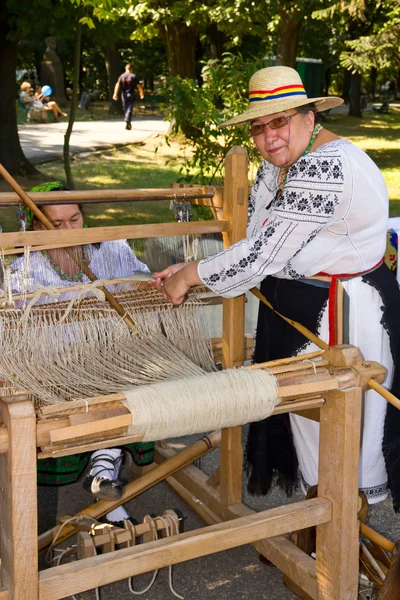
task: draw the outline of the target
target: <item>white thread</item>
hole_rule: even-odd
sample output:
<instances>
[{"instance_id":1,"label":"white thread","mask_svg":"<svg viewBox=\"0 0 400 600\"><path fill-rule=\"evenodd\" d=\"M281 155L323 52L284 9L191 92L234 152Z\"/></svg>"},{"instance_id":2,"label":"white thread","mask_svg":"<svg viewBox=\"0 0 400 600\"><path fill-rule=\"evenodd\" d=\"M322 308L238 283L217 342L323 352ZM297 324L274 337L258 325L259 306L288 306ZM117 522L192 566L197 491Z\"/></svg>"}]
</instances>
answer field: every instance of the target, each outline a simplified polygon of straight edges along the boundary
<instances>
[{"instance_id":1,"label":"white thread","mask_svg":"<svg viewBox=\"0 0 400 600\"><path fill-rule=\"evenodd\" d=\"M152 441L211 431L224 427L232 427L263 419L270 415L278 402L277 395L277 379L266 371L240 368L170 381L124 390L125 397L124 404L132 414L132 424L128 429L128 435L143 434L143 441Z\"/></svg>"},{"instance_id":2,"label":"white thread","mask_svg":"<svg viewBox=\"0 0 400 600\"><path fill-rule=\"evenodd\" d=\"M314 374L315 376L317 372L316 367L315 361L314 361L310 359L306 359L302 362L310 362L312 364L314 372Z\"/></svg>"},{"instance_id":3,"label":"white thread","mask_svg":"<svg viewBox=\"0 0 400 600\"><path fill-rule=\"evenodd\" d=\"M165 536L168 537L179 534L179 521L172 518L172 516L164 512L164 515L155 517L155 521L157 519L163 523L165 530ZM154 583L158 574L159 569L154 571L151 581L145 589L138 591L134 590L132 584L133 577L130 577L128 581L128 587L132 594L137 595L142 595L151 589ZM184 600L184 598L177 593L173 588L172 575L172 565L169 565L168 569L169 571L169 583L170 591L180 600ZM153 531L153 538L158 540L158 533L155 526L152 531Z\"/></svg>"},{"instance_id":4,"label":"white thread","mask_svg":"<svg viewBox=\"0 0 400 600\"><path fill-rule=\"evenodd\" d=\"M96 298L84 299L75 304L65 322L60 322L68 302L52 302L36 306L34 297L26 308L10 308L0 312L0 352L2 359L0 366L0 377L6 381L8 389L27 389L34 399L46 404L107 394L111 390L119 392L131 387L146 385L167 379L174 380L215 370L207 327L194 295L181 307L172 309L160 298L158 291L150 288L131 295L126 294L120 299L125 312L134 322L138 332L133 335L119 314ZM46 293L56 296L60 290L49 286ZM38 295L44 292L44 287L36 289Z\"/></svg>"}]
</instances>

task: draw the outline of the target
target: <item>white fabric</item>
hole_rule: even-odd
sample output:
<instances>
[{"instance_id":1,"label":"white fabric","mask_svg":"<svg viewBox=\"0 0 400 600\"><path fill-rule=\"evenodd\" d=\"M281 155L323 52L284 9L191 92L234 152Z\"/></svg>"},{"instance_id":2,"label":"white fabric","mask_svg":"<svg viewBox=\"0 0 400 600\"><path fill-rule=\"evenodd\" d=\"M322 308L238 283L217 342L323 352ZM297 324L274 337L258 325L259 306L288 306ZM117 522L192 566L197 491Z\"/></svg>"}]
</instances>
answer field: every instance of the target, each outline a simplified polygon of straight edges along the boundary
<instances>
[{"instance_id":1,"label":"white fabric","mask_svg":"<svg viewBox=\"0 0 400 600\"><path fill-rule=\"evenodd\" d=\"M363 151L347 141L341 140L326 144L299 160L289 170L287 184L282 195L277 194L277 181L279 169L264 161L259 169L249 202L248 238L223 252L200 262L198 271L203 282L215 292L227 297L235 297L259 283L269 274L279 278L297 279L323 272L331 274L356 273L371 269L382 259L385 250L388 213L388 197L384 180L377 167ZM380 322L382 315L382 301L379 292L357 277L342 283L350 298L350 343L359 347L366 359L377 361L386 366L388 373L385 385L389 386L392 378L393 365L387 333ZM381 448L386 407L386 401L373 391L365 393L360 470L360 485L371 503L383 500L387 495L387 477ZM301 472L306 483L313 486L317 483L319 424L295 415L290 415L293 434ZM319 336L328 342L328 315L325 307L321 320ZM310 344L303 351L307 352L317 348Z\"/></svg>"},{"instance_id":2,"label":"white fabric","mask_svg":"<svg viewBox=\"0 0 400 600\"><path fill-rule=\"evenodd\" d=\"M150 272L147 266L138 259L125 240L103 242L98 248L93 245L89 246L90 258L88 266L98 279L115 279L132 275L134 271ZM63 280L55 270L44 254L38 252L31 252L30 258L29 277L26 283L27 287L26 291L34 291L38 285L45 286L73 286L79 283L90 283L89 279L84 274L79 282ZM12 273L11 284L13 292L18 294L22 289L22 277L24 269L24 260L22 256L13 262L11 266ZM76 293L72 292L59 295L58 301L71 299ZM118 286L107 286L110 291L122 291L123 283ZM43 297L36 303L47 303L51 301L48 297Z\"/></svg>"},{"instance_id":3,"label":"white fabric","mask_svg":"<svg viewBox=\"0 0 400 600\"><path fill-rule=\"evenodd\" d=\"M363 282L360 277L347 281L343 281L343 285L350 298L349 335L352 344L359 347L364 358L381 363L387 367L388 371L385 386L390 387L393 371L393 364L390 351L388 334L381 324L381 298L374 288ZM387 477L382 450L382 440L387 401L374 391L370 390L364 394L363 417L359 479L359 487L363 490L371 504L384 500L387 496ZM318 462L319 424L306 418L291 414L290 418L294 441L303 478L308 485L316 485L318 481ZM325 307L318 336L327 341L329 336L328 311ZM311 352L320 348L310 343L302 352Z\"/></svg>"},{"instance_id":4,"label":"white fabric","mask_svg":"<svg viewBox=\"0 0 400 600\"><path fill-rule=\"evenodd\" d=\"M385 182L376 165L364 152L346 140L340 140L326 144L299 160L289 170L287 184L281 197L275 199L279 169L264 161L260 167L250 200L250 217L247 230L247 237L225 251L200 261L198 268L199 276L205 284L218 294L227 297L236 297L259 283L268 275L290 279L295 279L312 276L322 271L333 274L362 272L371 268L384 256L386 244L386 230L388 214L388 198Z\"/></svg>"}]
</instances>

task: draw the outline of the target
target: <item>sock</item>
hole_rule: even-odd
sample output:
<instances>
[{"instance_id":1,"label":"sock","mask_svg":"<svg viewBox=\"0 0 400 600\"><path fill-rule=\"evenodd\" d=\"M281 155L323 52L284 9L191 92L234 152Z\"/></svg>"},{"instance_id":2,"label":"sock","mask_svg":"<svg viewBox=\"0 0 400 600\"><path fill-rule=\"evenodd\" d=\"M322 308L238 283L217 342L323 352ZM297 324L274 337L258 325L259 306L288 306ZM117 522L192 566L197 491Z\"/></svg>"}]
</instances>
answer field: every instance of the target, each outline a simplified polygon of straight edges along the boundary
<instances>
[{"instance_id":1,"label":"sock","mask_svg":"<svg viewBox=\"0 0 400 600\"><path fill-rule=\"evenodd\" d=\"M105 518L109 521L112 522L117 522L125 520L123 519L128 519L130 515L129 514L124 507L124 506L121 505L112 511L107 514Z\"/></svg>"},{"instance_id":2,"label":"sock","mask_svg":"<svg viewBox=\"0 0 400 600\"><path fill-rule=\"evenodd\" d=\"M107 449L95 451L91 456L91 461L94 463L90 471L90 475L94 476L98 475L107 479L113 480L117 480L121 464L121 460L115 460L121 457L122 450L118 448L113 448L111 449ZM108 457L114 461L114 464L106 458Z\"/></svg>"}]
</instances>

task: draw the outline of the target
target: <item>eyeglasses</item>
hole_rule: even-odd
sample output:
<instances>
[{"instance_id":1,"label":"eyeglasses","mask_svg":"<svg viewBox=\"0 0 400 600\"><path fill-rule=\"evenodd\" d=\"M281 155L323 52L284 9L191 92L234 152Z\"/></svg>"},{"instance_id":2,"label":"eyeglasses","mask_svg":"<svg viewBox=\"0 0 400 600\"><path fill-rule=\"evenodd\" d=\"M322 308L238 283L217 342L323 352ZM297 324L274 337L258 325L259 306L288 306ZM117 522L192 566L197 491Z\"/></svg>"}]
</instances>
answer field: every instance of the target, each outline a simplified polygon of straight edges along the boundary
<instances>
[{"instance_id":1,"label":"eyeglasses","mask_svg":"<svg viewBox=\"0 0 400 600\"><path fill-rule=\"evenodd\" d=\"M265 124L252 124L249 129L249 132L252 137L257 137L265 132L266 127L270 127L273 130L275 130L286 126L297 113L297 111L291 115L287 116L281 116L274 119Z\"/></svg>"}]
</instances>

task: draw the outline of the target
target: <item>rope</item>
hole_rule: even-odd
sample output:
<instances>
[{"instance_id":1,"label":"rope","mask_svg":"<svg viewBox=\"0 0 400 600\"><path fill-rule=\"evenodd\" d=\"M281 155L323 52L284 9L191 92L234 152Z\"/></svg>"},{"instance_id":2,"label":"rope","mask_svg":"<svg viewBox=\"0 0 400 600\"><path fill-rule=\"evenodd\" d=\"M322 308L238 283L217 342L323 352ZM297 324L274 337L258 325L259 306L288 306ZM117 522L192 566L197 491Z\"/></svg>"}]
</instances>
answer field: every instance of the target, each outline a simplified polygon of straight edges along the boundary
<instances>
[{"instance_id":1,"label":"rope","mask_svg":"<svg viewBox=\"0 0 400 600\"><path fill-rule=\"evenodd\" d=\"M158 516L153 519L150 517L146 517L149 523L152 522L153 527L151 527L152 537L152 541L159 539L157 530L154 521L158 519L163 523L165 530L165 537L168 537L179 534L179 522L176 516L166 513L165 512L163 516ZM133 577L130 577L128 581L128 586L131 593L135 595L142 595L149 591L154 584L159 571L159 568L153 572L151 580L147 587L139 591L133 589ZM169 587L174 596L181 600L184 600L183 596L179 595L175 590L173 586L172 575L173 577L172 565L168 566L169 574Z\"/></svg>"}]
</instances>

